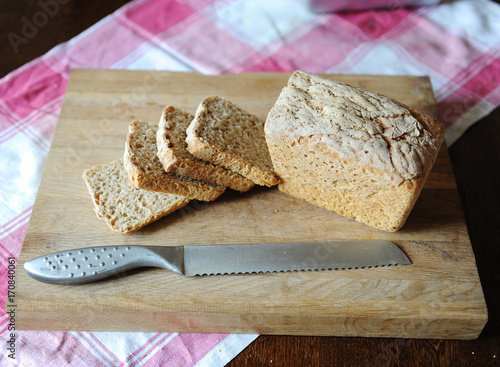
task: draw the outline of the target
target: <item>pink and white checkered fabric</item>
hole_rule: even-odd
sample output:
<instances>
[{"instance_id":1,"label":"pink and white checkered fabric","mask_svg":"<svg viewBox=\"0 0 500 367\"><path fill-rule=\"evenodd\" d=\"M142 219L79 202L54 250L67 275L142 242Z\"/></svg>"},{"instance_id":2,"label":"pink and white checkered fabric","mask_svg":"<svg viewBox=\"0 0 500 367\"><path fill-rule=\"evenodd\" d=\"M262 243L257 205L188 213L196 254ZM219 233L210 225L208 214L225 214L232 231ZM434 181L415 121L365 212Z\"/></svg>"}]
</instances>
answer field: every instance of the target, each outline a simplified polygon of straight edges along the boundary
<instances>
[{"instance_id":1,"label":"pink and white checkered fabric","mask_svg":"<svg viewBox=\"0 0 500 367\"><path fill-rule=\"evenodd\" d=\"M259 71L291 71L298 69L321 73L430 75L434 87L442 119L447 126L447 141L450 145L471 125L500 105L500 6L486 0L457 1L433 7L411 10L404 9L341 14L313 14L301 0L138 0L132 2L65 44L60 45L0 80L0 315L1 365L101 366L224 365L255 339L255 335L151 333L55 332L16 331L16 360L8 358L9 319L6 308L9 257L17 258L24 238L46 157L48 153L71 69L80 67L171 70L214 74ZM28 45L12 43L13 50L21 51Z\"/></svg>"}]
</instances>

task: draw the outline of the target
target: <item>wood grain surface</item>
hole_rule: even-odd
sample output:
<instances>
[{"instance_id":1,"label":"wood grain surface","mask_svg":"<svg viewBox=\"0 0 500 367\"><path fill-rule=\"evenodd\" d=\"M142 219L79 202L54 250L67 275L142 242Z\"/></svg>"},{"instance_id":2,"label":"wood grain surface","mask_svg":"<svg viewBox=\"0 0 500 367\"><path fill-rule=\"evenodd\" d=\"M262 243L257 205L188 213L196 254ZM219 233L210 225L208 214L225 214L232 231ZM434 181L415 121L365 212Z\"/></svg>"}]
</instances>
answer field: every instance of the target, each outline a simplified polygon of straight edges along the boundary
<instances>
[{"instance_id":1,"label":"wood grain surface","mask_svg":"<svg viewBox=\"0 0 500 367\"><path fill-rule=\"evenodd\" d=\"M354 270L197 277L183 277L158 269L135 271L99 283L77 286L59 286L40 283L19 272L19 327L24 329L209 332L276 334L473 339L479 335L487 319L486 307L447 151L443 147L426 185L406 225L397 233L387 233L366 226L272 189L257 187L244 194L230 191L211 203L193 201L188 206L133 234L121 235L113 232L94 215L90 198L81 176L84 168L121 158L129 121L136 118L156 124L164 106L170 104L193 113L200 100L209 95L221 95L264 119L290 75L285 73L260 73L214 76L184 73L77 69L72 72L58 124L19 261L20 266L28 259L51 252L95 245L165 245L375 239L392 240L406 252L412 261L413 265ZM427 77L334 76L329 77L397 98L402 102L431 113L436 113L432 90Z\"/></svg>"}]
</instances>

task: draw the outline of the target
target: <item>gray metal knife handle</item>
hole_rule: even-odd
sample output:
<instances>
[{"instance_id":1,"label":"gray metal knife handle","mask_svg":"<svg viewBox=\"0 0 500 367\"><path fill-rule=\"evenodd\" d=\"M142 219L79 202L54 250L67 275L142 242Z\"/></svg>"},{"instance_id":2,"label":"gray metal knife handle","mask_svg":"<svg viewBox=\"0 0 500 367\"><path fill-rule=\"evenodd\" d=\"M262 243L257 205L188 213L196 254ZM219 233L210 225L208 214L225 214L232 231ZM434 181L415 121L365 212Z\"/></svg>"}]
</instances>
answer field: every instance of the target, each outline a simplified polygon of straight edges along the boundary
<instances>
[{"instance_id":1,"label":"gray metal knife handle","mask_svg":"<svg viewBox=\"0 0 500 367\"><path fill-rule=\"evenodd\" d=\"M183 250L182 246L176 247L121 246L94 247L57 252L35 258L26 262L23 267L31 277L43 282L59 284L75 284L91 282L122 273L128 270L140 267L161 267L178 274L183 274L183 268L182 264Z\"/></svg>"}]
</instances>

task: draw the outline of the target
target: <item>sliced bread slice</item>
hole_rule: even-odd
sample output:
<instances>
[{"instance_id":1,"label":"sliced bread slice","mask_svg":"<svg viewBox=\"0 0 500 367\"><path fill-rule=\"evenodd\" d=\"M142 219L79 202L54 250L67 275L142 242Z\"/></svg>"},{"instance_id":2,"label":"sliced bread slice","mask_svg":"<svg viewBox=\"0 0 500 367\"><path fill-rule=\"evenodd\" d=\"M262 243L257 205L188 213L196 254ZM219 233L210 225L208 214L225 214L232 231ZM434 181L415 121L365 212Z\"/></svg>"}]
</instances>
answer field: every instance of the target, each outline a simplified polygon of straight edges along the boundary
<instances>
[{"instance_id":1,"label":"sliced bread slice","mask_svg":"<svg viewBox=\"0 0 500 367\"><path fill-rule=\"evenodd\" d=\"M162 164L157 156L156 132L157 128L152 126L145 122L135 121L129 124L129 131L126 141L124 157L124 165L128 173L130 181L136 188L179 195L194 199L205 201L213 201L225 191L224 187L183 176L173 173L167 173L164 169Z\"/></svg>"},{"instance_id":2,"label":"sliced bread slice","mask_svg":"<svg viewBox=\"0 0 500 367\"><path fill-rule=\"evenodd\" d=\"M194 117L194 115L171 106L164 109L160 120L157 132L157 155L166 171L176 173L185 176L226 187L242 192L248 191L256 183L232 171L194 157L187 149L186 138L187 136L186 131Z\"/></svg>"},{"instance_id":3,"label":"sliced bread slice","mask_svg":"<svg viewBox=\"0 0 500 367\"><path fill-rule=\"evenodd\" d=\"M273 170L273 167L264 135L264 121L238 107L231 102L221 97L213 96L205 99L201 102L196 112L194 119L188 128L186 141L188 146L188 151L196 157L231 170L240 174L259 185L266 186L275 186L279 181Z\"/></svg>"},{"instance_id":4,"label":"sliced bread slice","mask_svg":"<svg viewBox=\"0 0 500 367\"><path fill-rule=\"evenodd\" d=\"M101 165L83 171L83 176L94 205L94 210L98 217L106 222L109 227L116 232L127 233L137 230L154 221L166 215L171 213L189 203L189 199L178 195L159 193L134 188L130 184L128 175L123 165L123 159Z\"/></svg>"}]
</instances>

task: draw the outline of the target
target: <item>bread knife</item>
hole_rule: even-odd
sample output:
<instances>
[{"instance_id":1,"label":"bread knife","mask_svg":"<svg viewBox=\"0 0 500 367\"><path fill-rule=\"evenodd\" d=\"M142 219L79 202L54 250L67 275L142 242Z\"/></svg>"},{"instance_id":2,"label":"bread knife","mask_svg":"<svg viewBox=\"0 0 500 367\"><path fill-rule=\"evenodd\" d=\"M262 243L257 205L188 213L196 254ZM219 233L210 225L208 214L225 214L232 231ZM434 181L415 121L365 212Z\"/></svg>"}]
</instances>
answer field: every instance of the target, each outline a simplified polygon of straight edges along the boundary
<instances>
[{"instance_id":1,"label":"bread knife","mask_svg":"<svg viewBox=\"0 0 500 367\"><path fill-rule=\"evenodd\" d=\"M112 276L123 276L127 270L142 267L159 267L184 276L260 273L297 271L350 269L412 264L410 260L398 246L391 242L383 240L367 240L362 241L309 242L293 243L275 243L211 245L159 246L115 246L93 247L57 252L38 257L25 262L24 268L31 277L43 282L58 284L75 284L93 282Z\"/></svg>"}]
</instances>

